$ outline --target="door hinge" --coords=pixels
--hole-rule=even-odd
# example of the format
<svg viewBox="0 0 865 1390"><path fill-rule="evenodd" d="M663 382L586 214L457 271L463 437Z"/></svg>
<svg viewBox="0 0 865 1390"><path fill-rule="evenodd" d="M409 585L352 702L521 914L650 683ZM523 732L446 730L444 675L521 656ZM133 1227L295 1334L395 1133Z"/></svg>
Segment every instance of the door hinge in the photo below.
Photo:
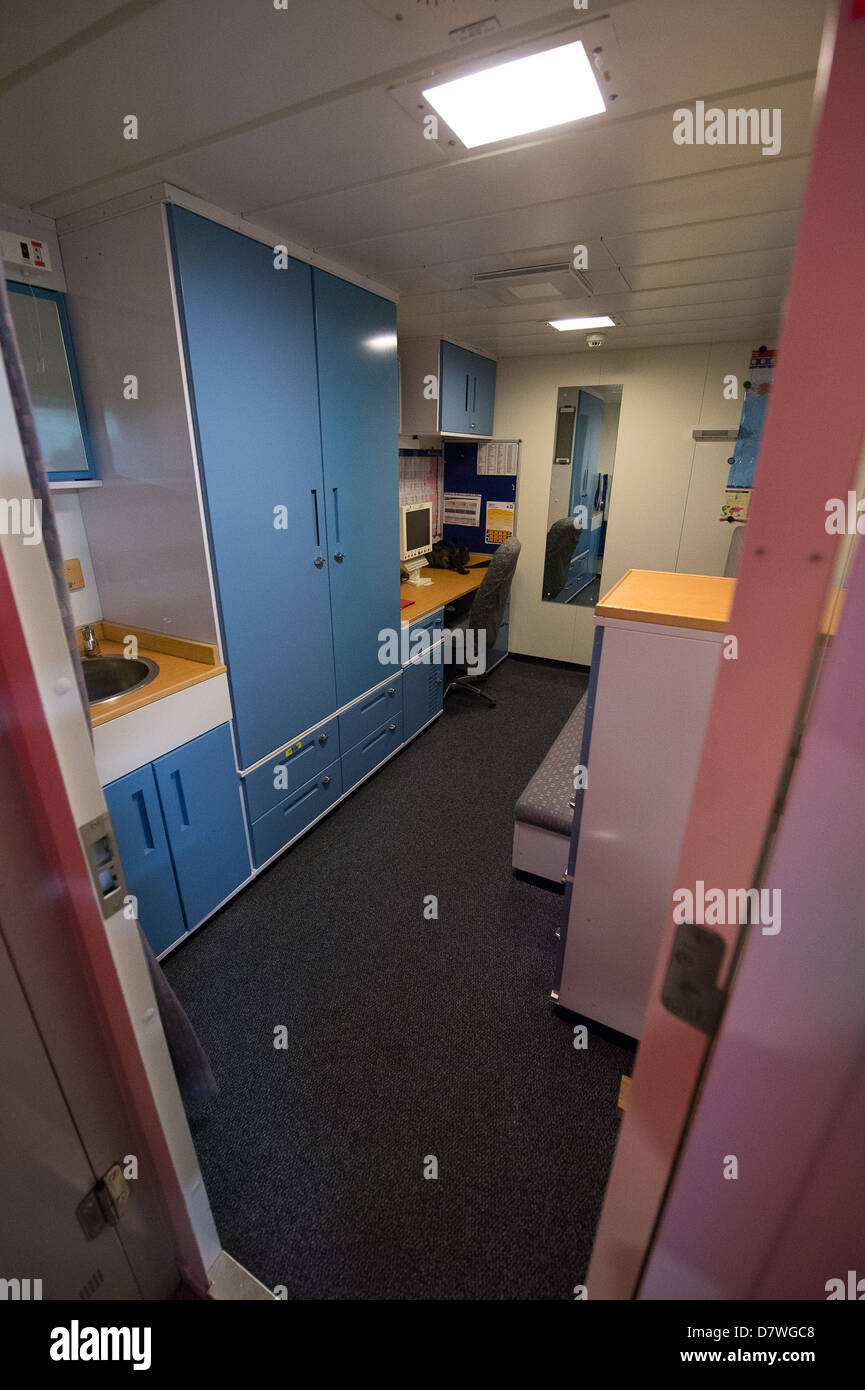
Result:
<svg viewBox="0 0 865 1390"><path fill-rule="evenodd" d="M122 1213L122 1209L130 1194L129 1186L124 1176L121 1164L117 1163L101 1178L79 1203L76 1215L88 1241L95 1239L106 1226L118 1226Z"/></svg>
<svg viewBox="0 0 865 1390"><path fill-rule="evenodd" d="M717 980L726 944L720 934L701 925L685 923L677 927L662 990L662 1003L669 1012L711 1037L716 1033L727 992L717 986Z"/></svg>

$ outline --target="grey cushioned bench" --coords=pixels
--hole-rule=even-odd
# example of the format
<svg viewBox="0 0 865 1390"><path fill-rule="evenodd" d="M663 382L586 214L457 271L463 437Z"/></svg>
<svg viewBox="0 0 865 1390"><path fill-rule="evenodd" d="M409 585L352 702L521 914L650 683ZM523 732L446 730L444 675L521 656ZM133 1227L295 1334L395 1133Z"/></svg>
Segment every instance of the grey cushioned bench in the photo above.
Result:
<svg viewBox="0 0 865 1390"><path fill-rule="evenodd" d="M573 816L574 770L580 761L585 715L586 700L583 696L516 804L512 868L558 883L566 871Z"/></svg>

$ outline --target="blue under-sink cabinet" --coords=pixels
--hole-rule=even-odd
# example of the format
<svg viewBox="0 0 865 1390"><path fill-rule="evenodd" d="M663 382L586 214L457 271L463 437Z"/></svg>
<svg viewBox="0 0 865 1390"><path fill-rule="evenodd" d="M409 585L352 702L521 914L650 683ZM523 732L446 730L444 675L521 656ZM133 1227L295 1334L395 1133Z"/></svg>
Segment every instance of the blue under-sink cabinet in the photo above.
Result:
<svg viewBox="0 0 865 1390"><path fill-rule="evenodd" d="M206 918L250 876L251 869L242 806L229 725L225 723L106 786L104 791L130 892L137 897L139 921L156 954L162 952Z"/></svg>
<svg viewBox="0 0 865 1390"><path fill-rule="evenodd" d="M137 900L137 918L155 954L159 954L179 940L187 930L172 862L152 764L148 763L107 785L104 792L122 862L129 891Z"/></svg>

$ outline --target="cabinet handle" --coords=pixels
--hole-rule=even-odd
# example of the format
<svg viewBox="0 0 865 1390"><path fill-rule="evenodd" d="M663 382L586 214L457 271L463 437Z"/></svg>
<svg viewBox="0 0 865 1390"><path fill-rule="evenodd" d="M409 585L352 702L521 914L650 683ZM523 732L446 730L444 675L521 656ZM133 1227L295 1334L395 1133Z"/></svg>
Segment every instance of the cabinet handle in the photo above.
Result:
<svg viewBox="0 0 865 1390"><path fill-rule="evenodd" d="M475 422L471 422L471 429L474 430L478 427L477 426Z"/></svg>
<svg viewBox="0 0 865 1390"><path fill-rule="evenodd" d="M338 562L342 562L344 558L344 553L341 551L339 551L334 554L334 559Z"/></svg>
<svg viewBox="0 0 865 1390"><path fill-rule="evenodd" d="M469 397L469 375L467 372L465 380L466 381L465 394L465 412L467 415L469 407L468 403Z"/></svg>
<svg viewBox="0 0 865 1390"><path fill-rule="evenodd" d="M320 568L324 566L325 562L323 558L319 556L313 562L316 568Z"/></svg>
<svg viewBox="0 0 865 1390"><path fill-rule="evenodd" d="M180 771L175 769L171 774L171 779L174 783L181 817L181 821L184 827L188 827L190 823L185 797L183 790Z"/></svg>
<svg viewBox="0 0 865 1390"><path fill-rule="evenodd" d="M313 517L315 545L316 549L320 547L320 534L317 499L317 489L311 489L311 493L313 505Z"/></svg>
<svg viewBox="0 0 865 1390"><path fill-rule="evenodd" d="M331 776L327 776L322 779L321 785L326 788L331 782Z"/></svg>
<svg viewBox="0 0 865 1390"><path fill-rule="evenodd" d="M395 688L392 687L387 689L387 695L391 697L395 696Z"/></svg>
<svg viewBox="0 0 865 1390"><path fill-rule="evenodd" d="M146 850L151 852L155 847L155 843L143 793L137 790L133 795L133 799L139 812Z"/></svg>
<svg viewBox="0 0 865 1390"><path fill-rule="evenodd" d="M390 732L395 732L397 727L396 724L391 724L388 726Z"/></svg>
<svg viewBox="0 0 865 1390"><path fill-rule="evenodd" d="M319 744L323 746L327 743L328 739L328 733L324 733L318 736L318 740Z"/></svg>
<svg viewBox="0 0 865 1390"><path fill-rule="evenodd" d="M476 410L477 382L477 378L475 375L473 378L473 393L472 406L473 414Z"/></svg>

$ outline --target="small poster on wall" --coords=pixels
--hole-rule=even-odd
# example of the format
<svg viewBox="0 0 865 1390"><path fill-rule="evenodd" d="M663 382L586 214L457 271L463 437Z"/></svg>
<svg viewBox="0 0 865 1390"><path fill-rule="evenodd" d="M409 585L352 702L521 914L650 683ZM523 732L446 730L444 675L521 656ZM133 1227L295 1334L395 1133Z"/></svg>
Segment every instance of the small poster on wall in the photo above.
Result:
<svg viewBox="0 0 865 1390"><path fill-rule="evenodd" d="M751 494L751 489L735 489L729 488L725 491L720 520L730 522L743 522L747 520L749 505Z"/></svg>
<svg viewBox="0 0 865 1390"><path fill-rule="evenodd" d="M487 501L486 506L486 526L485 539L487 544L500 544L509 538L514 532L515 503L504 501Z"/></svg>
<svg viewBox="0 0 865 1390"><path fill-rule="evenodd" d="M480 513L482 498L480 494L446 493L444 495L444 525L478 526L480 522Z"/></svg>
<svg viewBox="0 0 865 1390"><path fill-rule="evenodd" d="M501 441L490 441L479 446L477 457L477 471L478 475L516 476L519 470L520 440L503 440Z"/></svg>

